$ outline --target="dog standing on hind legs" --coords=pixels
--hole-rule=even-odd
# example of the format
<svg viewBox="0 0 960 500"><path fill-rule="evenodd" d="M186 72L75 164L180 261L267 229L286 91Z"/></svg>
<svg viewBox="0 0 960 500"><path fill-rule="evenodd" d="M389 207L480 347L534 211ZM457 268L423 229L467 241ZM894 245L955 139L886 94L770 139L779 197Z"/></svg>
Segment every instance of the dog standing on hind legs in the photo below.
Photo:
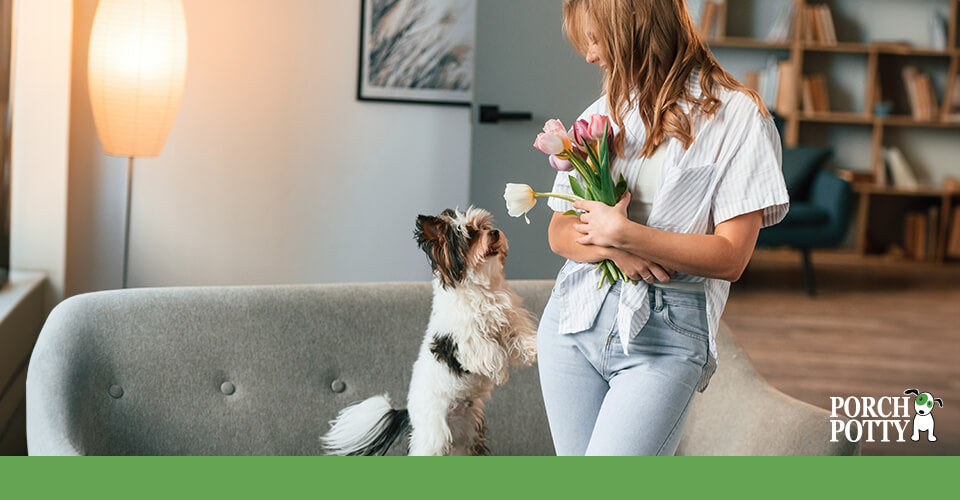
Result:
<svg viewBox="0 0 960 500"><path fill-rule="evenodd" d="M507 238L492 225L492 217L487 211L471 207L464 212L447 209L438 216L418 216L414 235L420 248L426 253L434 274L432 308L429 323L413 368L406 409L394 408L387 394L376 396L343 409L331 423L331 429L320 439L330 455L383 455L406 430L410 429L410 455L487 455L484 419L484 399L489 399L493 386L507 383L510 365L528 365L536 361L536 324L531 314L522 307L522 300L507 286L503 266L508 246Z"/></svg>

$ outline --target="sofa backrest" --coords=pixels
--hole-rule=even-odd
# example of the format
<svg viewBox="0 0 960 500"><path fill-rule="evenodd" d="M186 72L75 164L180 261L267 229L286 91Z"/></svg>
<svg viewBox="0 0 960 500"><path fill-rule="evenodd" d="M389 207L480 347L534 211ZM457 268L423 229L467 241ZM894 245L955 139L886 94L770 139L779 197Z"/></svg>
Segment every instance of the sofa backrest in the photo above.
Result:
<svg viewBox="0 0 960 500"><path fill-rule="evenodd" d="M404 406L412 367L429 318L432 291L428 283L385 283L288 286L131 289L74 296L58 305L47 320L31 358L27 383L28 448L33 455L311 455L323 453L318 439L341 408L376 394L389 393L398 406ZM828 436L826 412L783 396L760 379L733 341L724 333L719 370L705 394L697 396L679 452L689 454L838 454L854 450L810 443L810 434ZM554 453L540 393L536 366L513 369L509 383L495 390L486 410L489 446L494 455L541 455ZM548 300L553 281L510 281L530 310L539 315ZM745 390L752 390L785 427L765 430L740 402ZM392 448L392 455L405 453L406 442Z"/></svg>
<svg viewBox="0 0 960 500"><path fill-rule="evenodd" d="M429 283L302 285L296 286L135 289L92 293L73 297L59 304L48 318L33 353L28 373L28 442L30 454L128 455L321 455L319 436L329 428L328 423L342 407L376 394L389 393L394 402L404 407L412 368L429 316L432 295ZM553 452L534 366L515 370L508 386L495 391L487 413L490 448L504 454L547 454ZM542 310L550 291L549 285L517 283L534 310ZM406 443L391 450L402 455Z"/></svg>

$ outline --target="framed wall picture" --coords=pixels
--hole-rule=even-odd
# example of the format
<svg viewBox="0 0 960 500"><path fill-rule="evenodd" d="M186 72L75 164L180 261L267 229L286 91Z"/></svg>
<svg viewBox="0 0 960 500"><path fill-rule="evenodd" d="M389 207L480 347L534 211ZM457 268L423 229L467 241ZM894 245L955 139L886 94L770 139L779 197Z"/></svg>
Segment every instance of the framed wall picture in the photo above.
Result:
<svg viewBox="0 0 960 500"><path fill-rule="evenodd" d="M361 100L372 100L440 104L469 105L473 95L476 0L362 0L359 77L357 97Z"/></svg>

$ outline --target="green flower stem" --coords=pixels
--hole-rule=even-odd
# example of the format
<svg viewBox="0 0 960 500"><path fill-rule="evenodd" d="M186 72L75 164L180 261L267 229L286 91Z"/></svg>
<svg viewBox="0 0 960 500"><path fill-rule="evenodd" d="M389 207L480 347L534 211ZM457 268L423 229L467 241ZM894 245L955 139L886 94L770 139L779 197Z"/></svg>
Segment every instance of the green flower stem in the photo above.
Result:
<svg viewBox="0 0 960 500"><path fill-rule="evenodd" d="M533 194L535 198L540 197L554 197L566 200L572 202L581 201L585 201L585 199L578 196L572 194L562 193L555 193L551 192L545 193L540 193L534 192Z"/></svg>

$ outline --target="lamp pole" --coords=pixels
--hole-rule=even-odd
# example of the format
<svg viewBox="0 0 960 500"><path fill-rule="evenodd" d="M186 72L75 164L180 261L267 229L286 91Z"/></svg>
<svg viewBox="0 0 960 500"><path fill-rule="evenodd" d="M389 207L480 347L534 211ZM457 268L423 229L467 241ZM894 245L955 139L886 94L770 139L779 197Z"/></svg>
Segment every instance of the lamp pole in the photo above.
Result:
<svg viewBox="0 0 960 500"><path fill-rule="evenodd" d="M130 224L130 216L132 201L132 184L134 156L128 157L127 186L126 201L125 220L124 243L122 288L127 289L129 248Z"/></svg>

